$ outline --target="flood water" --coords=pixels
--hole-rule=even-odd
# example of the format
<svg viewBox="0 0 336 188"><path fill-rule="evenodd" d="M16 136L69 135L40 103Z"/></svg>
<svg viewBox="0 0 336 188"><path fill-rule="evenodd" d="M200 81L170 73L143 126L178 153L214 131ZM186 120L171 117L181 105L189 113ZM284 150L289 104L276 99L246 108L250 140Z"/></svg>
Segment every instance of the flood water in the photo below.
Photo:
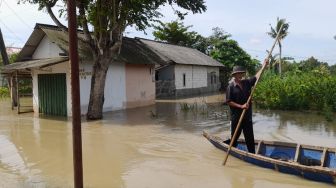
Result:
<svg viewBox="0 0 336 188"><path fill-rule="evenodd" d="M226 166L222 166L224 153L212 146L202 135L203 130L222 136L229 136L229 124L227 106L222 106L223 96L215 96L173 101L159 101L152 106L108 113L104 114L104 119L99 121L82 122L83 156L83 171L85 187L138 188L178 188L269 187L335 187L327 184L314 182L291 175L282 174L275 171L254 166L229 156ZM12 111L8 100L0 100L0 187L17 187L40 188L73 187L72 138L72 126L71 121L64 118L46 117L34 117L34 113L25 113L17 115L16 111ZM323 117L313 113L274 111L260 110L254 109L254 129L256 139L286 141L332 147L336 149L336 122L327 123Z"/></svg>

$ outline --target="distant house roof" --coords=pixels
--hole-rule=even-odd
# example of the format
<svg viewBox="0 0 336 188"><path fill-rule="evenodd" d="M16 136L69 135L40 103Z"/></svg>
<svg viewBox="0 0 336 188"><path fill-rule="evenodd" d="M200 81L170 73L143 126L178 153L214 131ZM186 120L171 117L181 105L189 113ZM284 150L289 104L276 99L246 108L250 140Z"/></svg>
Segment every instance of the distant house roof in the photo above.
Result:
<svg viewBox="0 0 336 188"><path fill-rule="evenodd" d="M224 65L213 59L207 55L195 49L190 48L176 45L169 44L167 43L150 40L147 39L137 38L139 40L156 53L163 59L167 62L171 61L172 62L178 64L195 65L214 66L219 66L217 67L224 66Z"/></svg>
<svg viewBox="0 0 336 188"><path fill-rule="evenodd" d="M17 47L6 47L7 54L9 55L20 52L21 48Z"/></svg>

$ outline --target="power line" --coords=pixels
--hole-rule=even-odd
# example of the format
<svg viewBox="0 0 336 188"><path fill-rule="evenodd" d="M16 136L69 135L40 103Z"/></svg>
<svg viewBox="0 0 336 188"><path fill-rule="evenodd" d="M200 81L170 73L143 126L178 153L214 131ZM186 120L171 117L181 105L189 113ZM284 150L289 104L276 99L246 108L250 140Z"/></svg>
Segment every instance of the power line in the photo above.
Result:
<svg viewBox="0 0 336 188"><path fill-rule="evenodd" d="M25 43L20 37L15 34L15 32L13 32L1 19L0 21L5 27L14 37L20 41L20 42Z"/></svg>
<svg viewBox="0 0 336 188"><path fill-rule="evenodd" d="M9 5L5 0L2 0L5 4L14 14L26 27L27 25L27 28L31 30L32 28L18 15ZM1 2L0 5L1 7Z"/></svg>

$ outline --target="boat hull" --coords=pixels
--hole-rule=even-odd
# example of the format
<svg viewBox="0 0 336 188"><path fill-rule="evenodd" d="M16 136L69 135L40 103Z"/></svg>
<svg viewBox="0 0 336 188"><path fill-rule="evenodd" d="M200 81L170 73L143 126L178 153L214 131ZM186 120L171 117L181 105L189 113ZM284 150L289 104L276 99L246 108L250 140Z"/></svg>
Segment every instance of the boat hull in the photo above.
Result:
<svg viewBox="0 0 336 188"><path fill-rule="evenodd" d="M237 148L232 147L230 151L230 155L252 164L262 167L272 169L283 173L295 175L303 177L303 178L315 181L323 182L331 184L336 184L336 168L330 168L321 166L317 166L313 165L309 166L301 164L298 162L294 161L295 157L297 158L294 151L294 156L290 158L290 153L287 160L280 159L276 159L265 156L261 154L255 154L249 153L245 150L241 149L238 144ZM217 148L227 152L229 145L224 142L224 140L218 137L210 135L204 131L203 135ZM334 160L333 158L329 159L326 158L325 160L329 161L329 163L325 163L327 164L332 164L333 167ZM329 160L333 160L332 163ZM258 147L258 145L255 146Z"/></svg>

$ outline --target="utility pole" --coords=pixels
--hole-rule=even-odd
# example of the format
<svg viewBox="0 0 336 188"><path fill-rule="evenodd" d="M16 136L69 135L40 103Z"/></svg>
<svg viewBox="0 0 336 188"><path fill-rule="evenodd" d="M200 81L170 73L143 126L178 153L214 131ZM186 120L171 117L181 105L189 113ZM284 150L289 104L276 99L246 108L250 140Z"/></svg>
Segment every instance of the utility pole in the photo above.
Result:
<svg viewBox="0 0 336 188"><path fill-rule="evenodd" d="M82 153L82 145L81 120L80 97L79 77L78 48L77 23L76 16L76 11L75 0L68 0L67 4L68 20L69 47L69 52L71 72L71 80L72 114L72 119L73 131L72 129L73 137L73 154L74 176L74 184L75 188L83 188L83 176Z"/></svg>
<svg viewBox="0 0 336 188"><path fill-rule="evenodd" d="M13 78L13 74L10 78L7 78L8 83L11 95L12 103L12 110L14 106L17 106L17 102L18 102L17 96L16 79ZM9 61L5 45L3 38L2 32L0 27L0 49L3 62L4 65L8 65L9 63Z"/></svg>

